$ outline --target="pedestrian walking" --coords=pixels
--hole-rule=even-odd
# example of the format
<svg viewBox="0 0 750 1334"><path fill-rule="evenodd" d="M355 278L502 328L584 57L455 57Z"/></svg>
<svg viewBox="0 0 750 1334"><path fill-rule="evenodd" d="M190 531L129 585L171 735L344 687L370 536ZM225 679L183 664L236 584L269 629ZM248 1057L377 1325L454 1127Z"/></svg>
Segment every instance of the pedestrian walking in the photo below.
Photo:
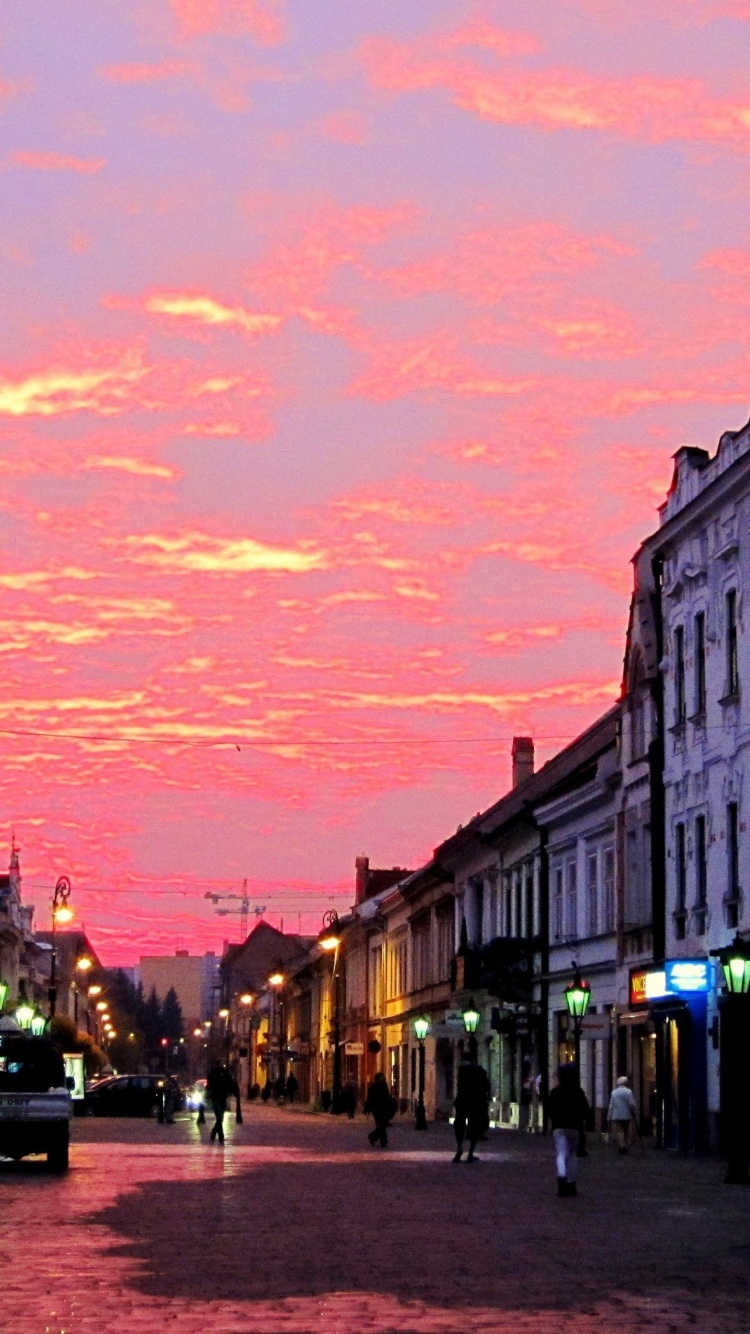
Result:
<svg viewBox="0 0 750 1334"><path fill-rule="evenodd" d="M388 1085L382 1072L377 1072L368 1089L367 1097L364 1106L365 1113L372 1115L375 1123L375 1128L368 1136L370 1144L374 1146L377 1140L383 1149L388 1146L387 1126L395 1112L395 1101L391 1095Z"/></svg>
<svg viewBox="0 0 750 1334"><path fill-rule="evenodd" d="M219 1142L222 1146L225 1141L223 1124L229 1098L232 1094L238 1095L238 1088L236 1082L225 1065L217 1061L208 1074L206 1091L215 1119L210 1135L211 1143L218 1137Z"/></svg>
<svg viewBox="0 0 750 1334"><path fill-rule="evenodd" d="M634 1096L629 1086L627 1077L621 1076L616 1079L616 1085L611 1094L608 1110L608 1123L614 1130L619 1154L627 1154L629 1146L629 1132L631 1121L635 1121L637 1126L637 1109Z"/></svg>
<svg viewBox="0 0 750 1334"><path fill-rule="evenodd" d="M344 1085L341 1091L340 1100L341 1111L347 1113L348 1119L355 1119L357 1097L357 1092L356 1087L352 1080L348 1080Z"/></svg>
<svg viewBox="0 0 750 1334"><path fill-rule="evenodd" d="M580 1132L585 1125L589 1110L588 1102L579 1082L578 1073L573 1064L559 1066L557 1086L550 1092L547 1102L546 1115L551 1123L556 1158L558 1197L577 1196L577 1148Z"/></svg>
<svg viewBox="0 0 750 1334"><path fill-rule="evenodd" d="M286 1080L285 1089L285 1097L288 1102L293 1103L295 1099L299 1086L298 1081L293 1073L290 1072Z"/></svg>
<svg viewBox="0 0 750 1334"><path fill-rule="evenodd" d="M464 1138L469 1138L469 1150L466 1161L470 1163L479 1161L474 1152L477 1141L484 1136L489 1124L489 1105L491 1090L487 1073L477 1060L475 1053L471 1050L463 1055L458 1069L454 1129L457 1147L453 1161L458 1164L462 1158Z"/></svg>

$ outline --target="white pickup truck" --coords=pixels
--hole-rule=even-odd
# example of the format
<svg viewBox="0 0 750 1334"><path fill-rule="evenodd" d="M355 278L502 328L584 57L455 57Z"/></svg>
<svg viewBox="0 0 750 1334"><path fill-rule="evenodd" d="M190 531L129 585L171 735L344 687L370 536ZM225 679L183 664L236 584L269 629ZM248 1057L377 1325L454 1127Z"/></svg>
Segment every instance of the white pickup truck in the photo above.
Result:
<svg viewBox="0 0 750 1334"><path fill-rule="evenodd" d="M65 1171L68 1167L70 1121L72 1109L71 1097L66 1081L62 1056L48 1038L0 1031L0 1156L16 1160L31 1154L46 1154L49 1168L54 1171Z"/></svg>

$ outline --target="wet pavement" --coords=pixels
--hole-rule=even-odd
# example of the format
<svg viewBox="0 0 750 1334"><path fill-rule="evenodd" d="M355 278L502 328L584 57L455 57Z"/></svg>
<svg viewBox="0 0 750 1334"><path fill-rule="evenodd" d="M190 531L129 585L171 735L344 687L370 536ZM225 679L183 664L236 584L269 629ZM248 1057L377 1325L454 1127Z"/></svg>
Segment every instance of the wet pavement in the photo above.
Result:
<svg viewBox="0 0 750 1334"><path fill-rule="evenodd" d="M582 1165L578 1199L557 1200L549 1140L493 1131L476 1165L453 1165L447 1126L416 1134L410 1121L395 1126L388 1151L368 1147L365 1124L252 1105L241 1128L231 1122L226 1146L210 1145L188 1116L167 1127L147 1121L77 1120L68 1177L51 1177L41 1161L0 1165L1 1334L142 1334L173 1330L182 1334L509 1334L668 1334L733 1334L750 1329L750 1190L723 1186L720 1162L680 1160L648 1148L624 1158L596 1146Z"/></svg>

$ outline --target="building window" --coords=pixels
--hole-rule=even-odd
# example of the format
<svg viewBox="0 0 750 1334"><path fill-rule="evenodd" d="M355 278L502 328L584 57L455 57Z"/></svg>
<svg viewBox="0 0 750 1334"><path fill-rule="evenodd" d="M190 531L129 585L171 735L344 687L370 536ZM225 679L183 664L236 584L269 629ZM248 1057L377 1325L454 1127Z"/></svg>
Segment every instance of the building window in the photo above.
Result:
<svg viewBox="0 0 750 1334"><path fill-rule="evenodd" d="M586 892L587 914L587 928L589 936L595 936L598 932L599 865L597 852L589 852L586 861Z"/></svg>
<svg viewBox="0 0 750 1334"><path fill-rule="evenodd" d="M706 822L705 816L696 816L695 824L696 897L695 902L695 924L696 934L701 935L705 933L706 925L707 891L707 855Z"/></svg>
<svg viewBox="0 0 750 1334"><path fill-rule="evenodd" d="M684 823L678 823L675 827L675 866L676 888L675 927L676 938L681 940L685 938L686 932L687 876L686 843L686 829Z"/></svg>
<svg viewBox="0 0 750 1334"><path fill-rule="evenodd" d="M734 697L739 694L738 639L737 616L737 595L736 590L730 590L726 595L726 675L727 679L725 696Z"/></svg>
<svg viewBox="0 0 750 1334"><path fill-rule="evenodd" d="M428 914L419 918L412 926L412 955L413 989L417 991L429 985L431 980L430 957L430 918Z"/></svg>
<svg viewBox="0 0 750 1334"><path fill-rule="evenodd" d="M523 937L523 907L522 903L523 887L523 867L518 867L515 872L515 910L514 933L516 937Z"/></svg>
<svg viewBox="0 0 750 1334"><path fill-rule="evenodd" d="M603 911L602 930L612 932L615 928L615 850L611 844L602 849L602 885Z"/></svg>
<svg viewBox="0 0 750 1334"><path fill-rule="evenodd" d="M694 627L694 715L699 716L705 713L706 703L706 667L705 612L700 612L695 616Z"/></svg>
<svg viewBox="0 0 750 1334"><path fill-rule="evenodd" d="M436 910L437 960L437 982L445 981L450 977L452 960L455 952L455 921L453 904L450 900L446 903L441 903Z"/></svg>
<svg viewBox="0 0 750 1334"><path fill-rule="evenodd" d="M535 933L534 908L534 865L533 861L529 861L526 865L525 880L525 903L526 925L526 936L531 939Z"/></svg>
<svg viewBox="0 0 750 1334"><path fill-rule="evenodd" d="M575 860L570 860L566 868L566 895L565 918L565 934L568 939L574 939L578 936L577 905L577 864Z"/></svg>
<svg viewBox="0 0 750 1334"><path fill-rule="evenodd" d="M407 937L405 932L389 943L388 954L387 994L389 999L397 998L406 992L407 947Z"/></svg>
<svg viewBox="0 0 750 1334"><path fill-rule="evenodd" d="M370 971L372 1006L373 1016L380 1016L383 1011L383 989L382 966L382 948L378 945L371 950L370 961Z"/></svg>
<svg viewBox="0 0 750 1334"><path fill-rule="evenodd" d="M677 627L674 632L675 686L675 706L674 723L676 727L685 724L686 716L685 671L685 654L684 627Z"/></svg>
<svg viewBox="0 0 750 1334"><path fill-rule="evenodd" d="M513 882L511 873L506 873L504 877L504 935L509 939L512 935L512 894Z"/></svg>
<svg viewBox="0 0 750 1334"><path fill-rule="evenodd" d="M730 803L727 808L727 867L728 877L726 901L726 921L729 928L737 928L739 924L739 913L741 896L739 874L739 815L737 803Z"/></svg>
<svg viewBox="0 0 750 1334"><path fill-rule="evenodd" d="M564 884L564 873L562 867L557 867L554 872L553 920L554 937L557 942L563 939L563 908L564 898L563 894Z"/></svg>

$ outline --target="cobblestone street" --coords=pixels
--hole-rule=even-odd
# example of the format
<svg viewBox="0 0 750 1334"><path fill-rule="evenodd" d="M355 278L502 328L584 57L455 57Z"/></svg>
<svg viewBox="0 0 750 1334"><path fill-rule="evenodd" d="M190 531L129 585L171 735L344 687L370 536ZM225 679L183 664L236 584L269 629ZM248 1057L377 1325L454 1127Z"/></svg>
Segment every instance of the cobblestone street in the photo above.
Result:
<svg viewBox="0 0 750 1334"><path fill-rule="evenodd" d="M682 1161L648 1150L623 1159L596 1145L582 1168L579 1199L557 1200L549 1140L494 1132L477 1165L453 1165L447 1126L416 1136L409 1122L394 1127L388 1152L368 1148L364 1125L252 1106L242 1127L230 1126L226 1148L208 1144L187 1116L168 1127L146 1121L76 1120L71 1172L57 1179L35 1160L0 1167L3 1202L3 1334L142 1334L163 1329L218 1334L480 1334L611 1333L640 1330L721 1334L750 1329L750 1193L722 1186L722 1163Z"/></svg>

